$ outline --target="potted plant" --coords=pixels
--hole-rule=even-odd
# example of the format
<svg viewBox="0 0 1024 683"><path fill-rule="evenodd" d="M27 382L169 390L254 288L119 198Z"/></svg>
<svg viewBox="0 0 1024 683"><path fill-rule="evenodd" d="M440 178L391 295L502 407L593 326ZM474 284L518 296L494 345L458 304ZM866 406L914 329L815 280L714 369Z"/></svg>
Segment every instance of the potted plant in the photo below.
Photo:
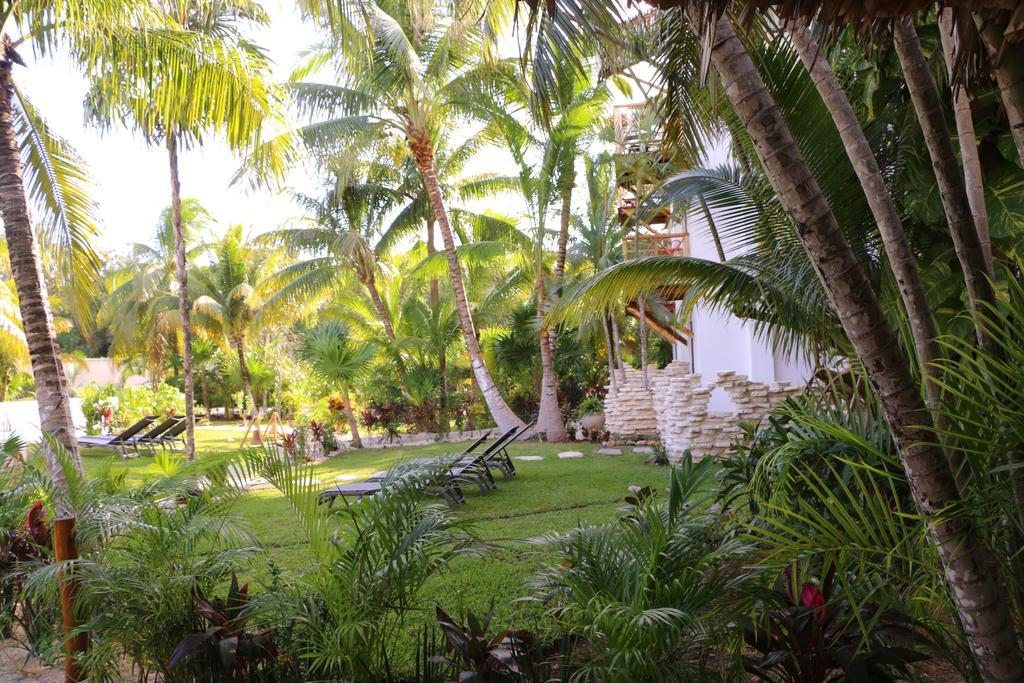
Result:
<svg viewBox="0 0 1024 683"><path fill-rule="evenodd" d="M598 396L589 396L582 401L578 408L581 426L591 432L600 431L605 423L603 402Z"/></svg>

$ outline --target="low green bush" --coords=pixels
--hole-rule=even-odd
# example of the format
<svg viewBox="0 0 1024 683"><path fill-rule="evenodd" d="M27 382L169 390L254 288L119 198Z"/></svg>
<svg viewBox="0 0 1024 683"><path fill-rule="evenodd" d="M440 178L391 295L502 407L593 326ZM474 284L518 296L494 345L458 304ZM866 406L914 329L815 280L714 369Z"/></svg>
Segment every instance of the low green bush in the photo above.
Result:
<svg viewBox="0 0 1024 683"><path fill-rule="evenodd" d="M127 386L119 388L111 384L100 385L94 382L79 390L78 394L82 401L82 408L86 421L86 431L91 434L116 431L124 428L149 415L164 416L184 413L184 393L169 384L161 383L155 390L148 386Z"/></svg>

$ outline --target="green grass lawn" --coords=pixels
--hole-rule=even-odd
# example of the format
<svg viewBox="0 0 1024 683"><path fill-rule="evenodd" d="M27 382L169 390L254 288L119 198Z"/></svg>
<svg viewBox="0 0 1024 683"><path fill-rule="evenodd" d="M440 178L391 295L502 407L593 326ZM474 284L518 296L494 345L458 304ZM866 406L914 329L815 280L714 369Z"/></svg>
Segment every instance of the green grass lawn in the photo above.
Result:
<svg viewBox="0 0 1024 683"><path fill-rule="evenodd" d="M517 443L509 448L511 455L540 455L541 461L515 461L518 474L512 482L498 478L497 490L483 495L474 485L463 486L468 501L456 513L475 527L481 539L494 547L485 556L459 558L447 574L430 582L427 588L426 604L438 603L449 610L464 606L482 614L493 598L499 625L507 625L515 607L512 601L527 594L524 585L543 560L535 548L522 541L553 531L564 531L582 523L601 523L613 520L629 485L652 485L660 489L667 484L667 470L645 464L646 456L635 454L627 447L622 456L596 456L594 444L561 444ZM251 572L256 580L264 577L271 561L287 573L300 573L309 563L306 544L285 500L275 489L253 490L237 504L237 509L264 550ZM341 481L356 481L403 459L445 454L461 450L467 443L350 451L320 463L313 468L325 488ZM91 475L103 470L125 471L128 484L138 484L160 472L150 456L124 461L104 450L88 449L82 452L86 470ZM240 428L200 428L196 431L198 456L238 450L244 430ZM556 453L571 448L587 454L583 459L558 459Z"/></svg>

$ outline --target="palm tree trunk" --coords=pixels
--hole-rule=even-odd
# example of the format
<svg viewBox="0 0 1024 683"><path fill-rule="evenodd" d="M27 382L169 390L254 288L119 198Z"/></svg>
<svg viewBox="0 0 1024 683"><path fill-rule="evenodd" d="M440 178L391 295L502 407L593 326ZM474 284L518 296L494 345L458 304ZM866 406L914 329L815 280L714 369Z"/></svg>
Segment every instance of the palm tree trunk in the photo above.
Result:
<svg viewBox="0 0 1024 683"><path fill-rule="evenodd" d="M192 461L195 457L195 416L194 411L195 399L192 346L191 311L188 288L188 275L186 263L186 247L182 222L180 185L177 140L173 131L168 131L166 135L170 174L172 218L179 307L182 341L182 360L186 426L185 448L187 460Z"/></svg>
<svg viewBox="0 0 1024 683"><path fill-rule="evenodd" d="M983 681L1019 681L1024 679L1024 667L1009 614L1007 598L996 573L995 564L969 516L963 513L957 487L941 448L935 446L930 413L924 403L892 329L866 277L780 111L727 18L718 19L710 56L725 93L750 135L769 180L791 220L806 251L871 382L889 424L918 509L923 516L944 567L947 581ZM698 7L690 6L686 11L692 28L702 25L703 15Z"/></svg>
<svg viewBox="0 0 1024 683"><path fill-rule="evenodd" d="M207 424L209 424L212 419L211 412L211 407L209 395L208 379L205 372L201 374L201 393L204 409L206 416Z"/></svg>
<svg viewBox="0 0 1024 683"><path fill-rule="evenodd" d="M557 378L554 359L554 333L543 325L543 307L547 299L547 293L544 283L542 261L542 249L538 249L535 267L535 291L537 304L538 326L538 338L541 361L541 381L536 430L543 434L546 442L563 442L569 439L562 418L557 394ZM568 234L568 217L566 201L571 198L571 185L568 192L562 192L563 208L559 242L561 264L556 261L556 279L560 281L559 266L564 275L564 253L565 245L562 241L563 229L566 241ZM537 236L542 245L543 236Z"/></svg>
<svg viewBox="0 0 1024 683"><path fill-rule="evenodd" d="M371 273L367 278L363 280L378 315L385 329L386 335L391 342L395 342L397 338L391 315L380 296L376 287L375 276ZM400 352L397 348L392 348L393 357L398 384L401 389L406 389L406 370Z"/></svg>
<svg viewBox="0 0 1024 683"><path fill-rule="evenodd" d="M954 85L955 64L957 55L956 39L951 11L947 8L940 11L938 15L940 37L953 99L955 120L967 194L986 267L986 271L990 278L995 276L988 215L985 200L984 183L970 101L970 95L966 85Z"/></svg>
<svg viewBox="0 0 1024 683"><path fill-rule="evenodd" d="M787 28L794 44L834 121L883 239L883 244L906 310L922 372L931 380L924 383L930 405L933 409L938 406L940 391L936 381L941 380L941 372L936 363L941 357L941 351L937 342L938 332L916 261L897 209L886 185L876 158L850 103L827 59L808 29L790 21Z"/></svg>
<svg viewBox="0 0 1024 683"><path fill-rule="evenodd" d="M990 61L992 75L997 85L1010 126L1011 134L1018 152L1020 165L1024 168L1024 56L1021 55L1019 46L1011 47L1001 53L1007 22L1007 12L985 13L975 12L973 16Z"/></svg>
<svg viewBox="0 0 1024 683"><path fill-rule="evenodd" d="M61 361L37 245L27 204L20 153L13 125L12 112L13 83L10 60L4 57L0 64L0 184L0 212L4 225L11 268L19 300L19 307L34 378L41 431L52 436L63 446L77 471L83 472L78 450L64 369ZM54 485L60 490L67 490L67 481L56 455L44 439L42 445ZM10 41L4 36L4 45Z"/></svg>
<svg viewBox="0 0 1024 683"><path fill-rule="evenodd" d="M440 423L441 430L446 433L449 429L448 408L447 363L446 351L443 347L438 354L438 368L439 372L438 383L438 388L439 392L438 403Z"/></svg>
<svg viewBox="0 0 1024 683"><path fill-rule="evenodd" d="M614 359L614 355L609 328L610 323L608 319L604 318L601 322L606 344L606 351L609 374L609 384L613 396L618 394L618 383L615 371Z"/></svg>
<svg viewBox="0 0 1024 683"><path fill-rule="evenodd" d="M475 427L475 419L473 415L473 407L476 403L478 395L478 390L475 373L470 372L470 384L467 399L467 414L466 427L467 431L473 431Z"/></svg>
<svg viewBox="0 0 1024 683"><path fill-rule="evenodd" d="M637 300L639 317L638 315L641 364L642 385L645 390L649 390L648 357L648 341L645 305L644 297L640 296Z"/></svg>
<svg viewBox="0 0 1024 683"><path fill-rule="evenodd" d="M240 374L243 385L243 389L250 405L250 418L254 420L258 414L258 408L255 400L255 396L252 388L250 375L244 353L244 338L240 335L235 338L235 346L240 366Z"/></svg>
<svg viewBox="0 0 1024 683"><path fill-rule="evenodd" d="M352 437L351 443L354 448L362 448L363 446L358 429L358 425L351 404L349 397L349 392L347 387L343 387L341 393L343 407Z"/></svg>
<svg viewBox="0 0 1024 683"><path fill-rule="evenodd" d="M625 369L623 362L621 351L621 343L617 315L613 312L611 316L611 324L616 362L618 366L619 374L620 386L625 386L626 382Z"/></svg>
<svg viewBox="0 0 1024 683"><path fill-rule="evenodd" d="M442 430L447 432L449 425L447 410L448 406L447 363L446 350L442 342L438 355L439 385L439 409ZM425 241L428 258L433 256L436 252L434 244L435 220L431 215L426 222L426 230ZM429 282L430 304L433 315L437 316L439 311L440 297L438 280L432 277Z"/></svg>
<svg viewBox="0 0 1024 683"><path fill-rule="evenodd" d="M724 263L726 260L726 256L721 238L711 212L703 196L698 194L697 199L707 222L709 231L712 237L720 262Z"/></svg>
<svg viewBox="0 0 1024 683"><path fill-rule="evenodd" d="M937 89L921 47L912 16L894 20L894 40L896 49L929 152L956 254L963 270L972 312L976 315L986 313L985 304L995 305L994 293L986 272L986 266L961 171L943 114ZM990 339L976 317L975 326L979 347L990 350Z"/></svg>
<svg viewBox="0 0 1024 683"><path fill-rule="evenodd" d="M566 178L566 184L561 190L561 205L560 224L555 267L556 291L560 290L564 278L565 266L567 258L567 247L571 217L571 203L575 180L575 175Z"/></svg>
<svg viewBox="0 0 1024 683"><path fill-rule="evenodd" d="M564 280L565 266L567 258L567 247L571 217L571 207L572 195L575 184L575 171L566 174L561 191L561 202L560 225L556 256L555 271L555 286L552 298L556 299L560 296ZM557 329L552 328L548 332L548 343L553 357L557 347Z"/></svg>
<svg viewBox="0 0 1024 683"><path fill-rule="evenodd" d="M390 341L395 342L396 336L390 313L386 307L377 290L374 277L371 274L364 283L387 334Z"/></svg>
<svg viewBox="0 0 1024 683"><path fill-rule="evenodd" d="M433 216L429 216L426 222L426 248L428 257L433 256L436 252L434 241L435 220ZM432 277L429 282L430 300L432 308L437 306L440 298L438 280Z"/></svg>
<svg viewBox="0 0 1024 683"><path fill-rule="evenodd" d="M544 433L546 442L564 442L569 438L561 417L560 409L557 394L557 380L553 355L546 328L541 327L539 335L541 362L542 369L540 399L538 411L536 431Z"/></svg>
<svg viewBox="0 0 1024 683"><path fill-rule="evenodd" d="M8 397L10 383L12 378L12 369L10 365L5 365L2 376L0 379L0 402L6 402Z"/></svg>
<svg viewBox="0 0 1024 683"><path fill-rule="evenodd" d="M521 428L525 425L511 410L502 397L485 363L476 335L463 282L461 270L447 213L434 167L434 152L428 133L410 128L408 134L409 144L430 200L433 213L440 229L447 257L455 303L473 372L489 410L499 429L506 430L514 427Z"/></svg>

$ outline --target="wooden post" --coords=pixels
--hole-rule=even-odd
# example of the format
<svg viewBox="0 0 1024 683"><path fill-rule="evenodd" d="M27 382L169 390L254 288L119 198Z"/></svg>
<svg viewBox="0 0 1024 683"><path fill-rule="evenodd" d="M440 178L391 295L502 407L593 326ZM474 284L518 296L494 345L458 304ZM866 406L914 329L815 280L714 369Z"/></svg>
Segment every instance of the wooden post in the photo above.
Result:
<svg viewBox="0 0 1024 683"><path fill-rule="evenodd" d="M250 420L240 443L240 448L245 448L251 436L253 445L261 445L262 441L259 424L260 419L258 415Z"/></svg>
<svg viewBox="0 0 1024 683"><path fill-rule="evenodd" d="M65 683L73 683L83 680L75 658L76 654L85 652L88 648L88 635L83 633L70 636L71 631L77 626L74 610L74 602L78 587L78 580L72 576L66 579L62 571L59 576L59 591L64 630L66 636ZM78 560L78 552L75 536L75 517L62 517L54 520L53 529L53 539L56 561Z"/></svg>
<svg viewBox="0 0 1024 683"><path fill-rule="evenodd" d="M271 414L266 432L263 436L271 445L276 444L280 441L281 435L280 417L278 411L273 411Z"/></svg>

